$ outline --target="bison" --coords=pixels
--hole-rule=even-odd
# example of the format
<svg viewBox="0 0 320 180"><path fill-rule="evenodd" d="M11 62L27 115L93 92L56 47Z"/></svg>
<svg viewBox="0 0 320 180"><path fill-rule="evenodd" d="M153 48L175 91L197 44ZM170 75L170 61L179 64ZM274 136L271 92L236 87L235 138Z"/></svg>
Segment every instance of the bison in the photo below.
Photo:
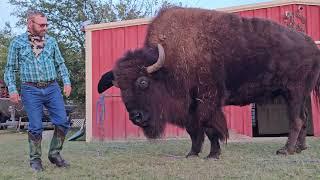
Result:
<svg viewBox="0 0 320 180"><path fill-rule="evenodd" d="M226 105L247 105L251 103L263 102L279 96L283 97L287 106L290 124L288 139L284 147L277 150L277 154L294 154L306 149L305 139L306 135L306 100L313 90L318 100L320 83L319 75L320 71L320 52L312 39L305 34L265 19L253 18L246 18L230 13L194 8L184 8L174 7L162 10L152 21L148 28L144 46L133 51L129 51L117 61L113 69L103 75L98 83L98 90L100 94L112 86L120 87L122 100L129 114L129 119L136 125L142 128L146 137L151 138L158 138L163 132L166 123L170 123L186 129L192 140L192 147L187 156L197 156L201 149L206 134L211 143L211 149L208 158L218 158L221 153L220 146L220 141L225 141L228 137L228 131L225 117L222 108Z"/></svg>

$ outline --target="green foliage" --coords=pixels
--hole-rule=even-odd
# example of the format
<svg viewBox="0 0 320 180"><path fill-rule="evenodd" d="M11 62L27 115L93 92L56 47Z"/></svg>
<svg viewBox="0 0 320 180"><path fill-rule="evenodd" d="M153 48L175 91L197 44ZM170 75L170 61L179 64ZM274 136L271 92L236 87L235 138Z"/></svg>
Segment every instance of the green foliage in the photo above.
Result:
<svg viewBox="0 0 320 180"><path fill-rule="evenodd" d="M58 41L62 53L66 61L66 64L70 71L73 90L70 99L82 103L85 101L85 60L84 33L80 30L82 22L89 20L94 24L118 21L152 16L157 12L159 8L165 6L182 5L182 4L169 1L160 0L119 0L115 1L111 0L10 0L9 3L15 7L15 12L12 14L18 18L17 27L25 27L26 23L26 15L29 10L38 10L45 13L48 18L48 21L50 25L49 34L55 37Z"/></svg>
<svg viewBox="0 0 320 180"><path fill-rule="evenodd" d="M2 29L0 29L0 68L0 78L2 81L4 73L4 69L6 62L7 55L8 49L10 42L13 37L11 25L10 27L9 23L6 23L5 27Z"/></svg>

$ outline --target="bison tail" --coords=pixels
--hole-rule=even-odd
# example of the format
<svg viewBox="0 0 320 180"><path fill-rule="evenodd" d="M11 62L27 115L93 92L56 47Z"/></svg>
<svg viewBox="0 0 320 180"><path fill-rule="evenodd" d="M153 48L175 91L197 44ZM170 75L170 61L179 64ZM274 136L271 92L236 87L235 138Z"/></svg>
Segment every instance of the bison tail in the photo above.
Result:
<svg viewBox="0 0 320 180"><path fill-rule="evenodd" d="M222 111L220 112L221 111L217 112L216 113L214 121L214 127L218 132L218 138L223 142L227 142L227 140L229 137L228 129L227 126L227 122L224 115Z"/></svg>

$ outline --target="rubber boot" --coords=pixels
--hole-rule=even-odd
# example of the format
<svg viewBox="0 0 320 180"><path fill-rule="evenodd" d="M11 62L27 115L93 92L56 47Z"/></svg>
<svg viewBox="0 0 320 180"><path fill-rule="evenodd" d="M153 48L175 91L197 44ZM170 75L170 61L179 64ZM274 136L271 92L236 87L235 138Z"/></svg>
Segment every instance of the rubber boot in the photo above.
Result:
<svg viewBox="0 0 320 180"><path fill-rule="evenodd" d="M29 132L28 133L28 137L30 153L29 155L30 157L30 165L33 171L38 172L43 171L42 161L41 160L41 156L42 152L41 151L41 147L42 135L35 135Z"/></svg>
<svg viewBox="0 0 320 180"><path fill-rule="evenodd" d="M65 138L65 134L66 136L65 130L63 127L55 126L54 133L51 141L48 156L49 161L54 164L58 167L68 167L70 166L68 162L61 157L60 153L63 147L63 145Z"/></svg>

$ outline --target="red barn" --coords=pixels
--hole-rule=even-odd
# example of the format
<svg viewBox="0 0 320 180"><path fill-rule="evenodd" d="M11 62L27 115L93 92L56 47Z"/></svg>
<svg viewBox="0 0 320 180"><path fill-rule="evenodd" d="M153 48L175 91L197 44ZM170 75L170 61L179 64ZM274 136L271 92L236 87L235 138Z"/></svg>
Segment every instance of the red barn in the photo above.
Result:
<svg viewBox="0 0 320 180"><path fill-rule="evenodd" d="M145 38L147 27L152 19L137 19L127 21L90 25L86 29L86 117L87 121L86 128L87 141L96 140L116 140L139 139L144 138L142 131L137 127L132 124L121 100L119 88L111 88L104 97L104 99L100 99L97 89L97 85L101 75L113 67L116 60L120 57L129 49L134 49L142 46ZM279 0L275 1L234 7L219 9L220 11L232 12L244 17L259 17L269 19L306 33L314 39L316 43L320 45L320 0ZM276 134L284 134L288 132L288 120L286 114L286 110L280 98L271 102L267 102L264 104L254 104L242 107L230 106L224 108L229 128L239 133L249 136L258 136ZM309 105L308 130L308 135L320 136L320 112L315 103L313 96L311 96ZM184 130L171 125L167 125L165 132L165 137L184 137L188 134ZM105 105L105 112L103 107L100 105Z"/></svg>

